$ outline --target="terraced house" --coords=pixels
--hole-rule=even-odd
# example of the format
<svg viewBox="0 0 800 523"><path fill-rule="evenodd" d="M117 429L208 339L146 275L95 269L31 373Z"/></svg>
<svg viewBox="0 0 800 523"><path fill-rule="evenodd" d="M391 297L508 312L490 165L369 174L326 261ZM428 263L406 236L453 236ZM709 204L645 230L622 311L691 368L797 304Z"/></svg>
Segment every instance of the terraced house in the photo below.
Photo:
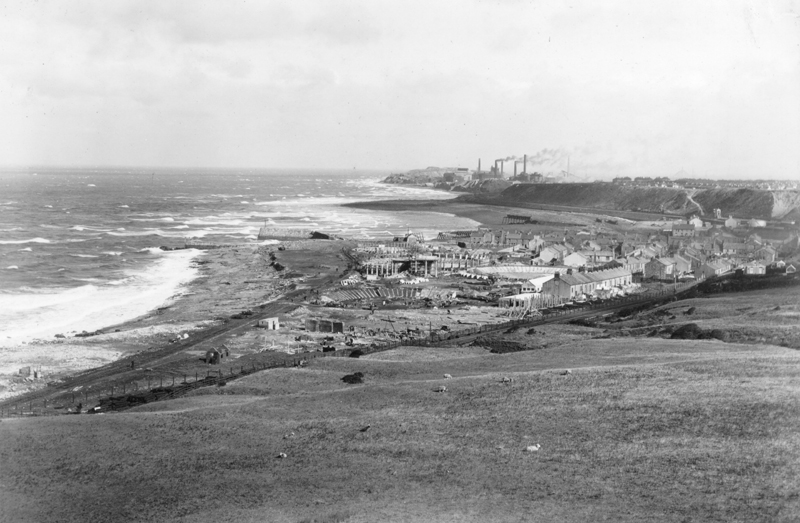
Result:
<svg viewBox="0 0 800 523"><path fill-rule="evenodd" d="M654 258L645 265L644 274L644 278L653 278L661 280L673 279L677 274L677 265L675 259L663 257L661 258Z"/></svg>
<svg viewBox="0 0 800 523"><path fill-rule="evenodd" d="M592 272L575 272L564 274L556 273L552 280L547 281L542 284L542 293L566 299L574 299L584 295L590 295L599 289L610 289L614 287L630 285L632 281L632 273L626 269L618 268Z"/></svg>

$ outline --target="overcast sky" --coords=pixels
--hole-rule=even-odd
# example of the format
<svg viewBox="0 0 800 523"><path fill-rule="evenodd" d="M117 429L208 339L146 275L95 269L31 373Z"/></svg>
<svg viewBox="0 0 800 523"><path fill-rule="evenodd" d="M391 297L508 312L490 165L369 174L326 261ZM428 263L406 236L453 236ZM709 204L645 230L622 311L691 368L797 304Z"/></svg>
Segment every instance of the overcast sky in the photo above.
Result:
<svg viewBox="0 0 800 523"><path fill-rule="evenodd" d="M287 1L33 1L3 2L0 13L0 165L76 165L412 169L430 165L475 167L480 157L485 167L497 157L535 155L542 171L565 169L568 156L572 172L588 177L622 175L673 176L682 169L695 176L800 178L800 1L774 0L566 2L453 0Z"/></svg>

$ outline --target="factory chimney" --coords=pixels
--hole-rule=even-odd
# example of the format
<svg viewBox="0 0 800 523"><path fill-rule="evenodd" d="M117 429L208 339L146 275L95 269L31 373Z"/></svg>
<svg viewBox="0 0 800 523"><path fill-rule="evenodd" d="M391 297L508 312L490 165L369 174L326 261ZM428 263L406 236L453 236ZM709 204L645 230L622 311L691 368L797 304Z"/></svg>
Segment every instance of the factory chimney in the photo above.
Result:
<svg viewBox="0 0 800 523"><path fill-rule="evenodd" d="M517 163L515 160L514 165L514 177L518 176L517 175Z"/></svg>
<svg viewBox="0 0 800 523"><path fill-rule="evenodd" d="M527 156L525 153L523 163L523 174L526 174L527 164Z"/></svg>
<svg viewBox="0 0 800 523"><path fill-rule="evenodd" d="M480 172L481 170L481 160L480 157L478 163L478 167L477 171Z"/></svg>

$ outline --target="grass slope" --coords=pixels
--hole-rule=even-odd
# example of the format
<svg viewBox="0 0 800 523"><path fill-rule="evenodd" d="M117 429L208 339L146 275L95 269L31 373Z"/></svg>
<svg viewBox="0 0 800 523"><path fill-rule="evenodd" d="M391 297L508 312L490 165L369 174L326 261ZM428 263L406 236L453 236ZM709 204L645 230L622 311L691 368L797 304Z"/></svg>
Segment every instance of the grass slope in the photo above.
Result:
<svg viewBox="0 0 800 523"><path fill-rule="evenodd" d="M772 346L625 338L576 340L565 346L496 356L474 349L445 349L403 348L367 358L314 360L308 369L280 369L256 374L205 394L113 415L10 420L0 422L0 521L169 521L176 522L231 521L597 521L792 521L800 511L797 471L800 467L800 353ZM345 385L339 378L356 370L365 373L365 385ZM543 445L538 452L522 452L535 442ZM515 376L511 385L498 383L503 375ZM444 383L447 393L432 392Z"/></svg>

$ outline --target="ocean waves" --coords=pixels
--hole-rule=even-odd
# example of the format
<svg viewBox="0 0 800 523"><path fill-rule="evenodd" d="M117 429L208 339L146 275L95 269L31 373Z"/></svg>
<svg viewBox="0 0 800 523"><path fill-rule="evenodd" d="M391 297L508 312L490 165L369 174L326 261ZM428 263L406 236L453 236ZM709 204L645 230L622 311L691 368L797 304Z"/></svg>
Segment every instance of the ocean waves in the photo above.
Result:
<svg viewBox="0 0 800 523"><path fill-rule="evenodd" d="M180 287L195 278L197 271L191 267L191 260L201 252L192 249L165 253L147 270L128 270L124 278L108 281L101 278L76 279L89 284L69 289L50 288L40 289L24 288L12 293L0 293L0 346L17 344L35 338L51 337L55 334L95 330L136 318L165 303L179 291Z"/></svg>
<svg viewBox="0 0 800 523"><path fill-rule="evenodd" d="M51 243L51 240L46 239L38 237L30 239L22 240L0 240L0 244L9 245L19 244L36 243Z"/></svg>
<svg viewBox="0 0 800 523"><path fill-rule="evenodd" d="M437 213L399 213L343 208L341 204L355 201L400 198L452 199L451 193L381 184L378 176L361 173L338 174L322 171L248 172L243 176L204 171L156 173L157 183L151 183L151 172L93 172L90 180L80 171L39 174L40 184L33 186L21 178L17 184L4 187L0 225L0 328L18 338L29 333L96 329L158 306L194 273L188 269L189 250L163 251L160 246L173 248L201 238L208 243L246 243L255 246L273 243L256 241L260 226L278 230L313 230L362 238L387 237L412 229L429 237L439 229L469 229L475 222ZM97 186L87 190L89 182L94 180ZM26 306L27 295L34 301Z"/></svg>

